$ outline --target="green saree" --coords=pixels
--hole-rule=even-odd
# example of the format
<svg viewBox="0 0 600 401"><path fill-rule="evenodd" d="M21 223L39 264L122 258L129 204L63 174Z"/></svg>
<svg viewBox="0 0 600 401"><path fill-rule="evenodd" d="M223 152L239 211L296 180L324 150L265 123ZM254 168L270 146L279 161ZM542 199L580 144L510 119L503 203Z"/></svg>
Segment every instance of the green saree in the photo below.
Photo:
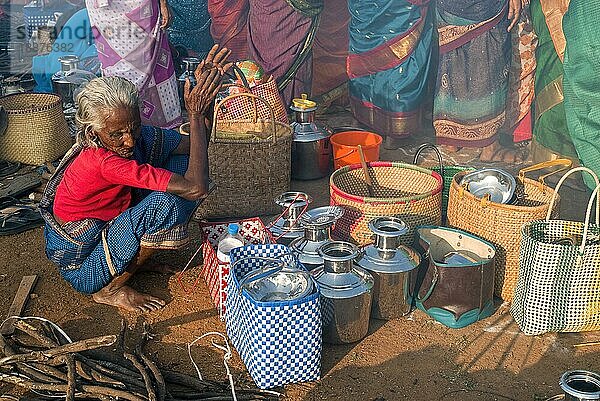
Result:
<svg viewBox="0 0 600 401"><path fill-rule="evenodd" d="M578 158L569 134L563 101L563 69L562 62L558 56L539 0L532 0L530 4L533 27L538 37L538 46L535 52L537 67L535 74L535 100L533 108L533 116L534 120L533 133L536 142L548 150L563 157Z"/></svg>
<svg viewBox="0 0 600 401"><path fill-rule="evenodd" d="M568 10L563 19L563 26L566 42L566 48L564 62L564 78L563 83L565 108L568 128L576 150L582 164L600 175L600 33L597 26L600 19L600 2L585 0L571 0ZM593 181L586 175L586 184L592 188Z"/></svg>
<svg viewBox="0 0 600 401"><path fill-rule="evenodd" d="M562 62L557 53L540 0L532 0L530 4L533 25L538 38L538 45L536 49L536 55L537 66L535 74L535 98L533 110L534 123L533 135L536 145L540 145L550 153L554 153L562 157L577 159L577 155L569 134L563 101L563 67Z"/></svg>

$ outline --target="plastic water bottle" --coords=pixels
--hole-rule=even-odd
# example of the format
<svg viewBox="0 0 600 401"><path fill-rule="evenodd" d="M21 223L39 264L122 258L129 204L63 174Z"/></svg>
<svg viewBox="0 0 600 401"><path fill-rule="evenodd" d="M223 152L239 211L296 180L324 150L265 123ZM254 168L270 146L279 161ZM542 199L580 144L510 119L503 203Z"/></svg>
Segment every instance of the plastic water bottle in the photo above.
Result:
<svg viewBox="0 0 600 401"><path fill-rule="evenodd" d="M218 260L224 263L230 263L230 258L229 253L232 249L243 246L244 242L243 238L239 232L239 225L234 223L228 225L228 229L224 236L220 240L218 244L217 251L217 256Z"/></svg>

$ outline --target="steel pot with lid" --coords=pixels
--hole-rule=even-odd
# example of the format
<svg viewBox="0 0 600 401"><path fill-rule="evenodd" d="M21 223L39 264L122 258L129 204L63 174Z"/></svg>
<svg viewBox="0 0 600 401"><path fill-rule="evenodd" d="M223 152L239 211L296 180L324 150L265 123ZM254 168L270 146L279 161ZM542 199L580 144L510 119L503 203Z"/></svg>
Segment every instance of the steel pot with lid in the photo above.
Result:
<svg viewBox="0 0 600 401"><path fill-rule="evenodd" d="M62 102L62 106L64 110L75 107L75 96L80 86L96 78L96 75L88 71L79 69L79 57L75 55L65 55L58 59L61 65L61 70L52 75L52 85L53 91L61 97Z"/></svg>
<svg viewBox="0 0 600 401"><path fill-rule="evenodd" d="M400 244L400 238L408 232L408 228L402 220L394 217L380 217L369 221L369 227L375 236L375 243L362 247L362 254L356 263L373 275L374 280L372 310L372 316L377 319L390 320L408 314L411 310L420 257L416 251Z"/></svg>
<svg viewBox="0 0 600 401"><path fill-rule="evenodd" d="M292 158L292 170L291 175L293 179L302 180L307 180L318 179L327 176L331 170L332 158L332 150L330 142L330 137L332 133L331 129L322 124L314 122L314 114L317 108L317 103L308 99L306 94L302 94L300 98L293 99L291 108L295 113L295 117L291 125L293 129Z"/></svg>
<svg viewBox="0 0 600 401"><path fill-rule="evenodd" d="M268 228L277 242L284 245L288 245L293 240L302 236L304 231L298 220L302 213L307 209L309 204L312 203L312 197L303 192L289 191L281 194L273 201L282 208L282 214L269 224Z"/></svg>
<svg viewBox="0 0 600 401"><path fill-rule="evenodd" d="M304 213L299 219L299 223L303 229L303 236L292 241L289 246L293 253L296 254L300 262L309 270L311 270L323 264L323 259L317 251L326 243L331 241L331 228L335 223L343 214L343 209L338 206L326 206L312 209Z"/></svg>
<svg viewBox="0 0 600 401"><path fill-rule="evenodd" d="M318 284L321 292L323 340L328 343L339 344L356 342L364 338L368 332L372 298L373 278L367 271L355 265L354 261L360 255L357 247L351 243L339 241L331 241L322 246L318 251L323 260L323 265L311 272Z"/></svg>

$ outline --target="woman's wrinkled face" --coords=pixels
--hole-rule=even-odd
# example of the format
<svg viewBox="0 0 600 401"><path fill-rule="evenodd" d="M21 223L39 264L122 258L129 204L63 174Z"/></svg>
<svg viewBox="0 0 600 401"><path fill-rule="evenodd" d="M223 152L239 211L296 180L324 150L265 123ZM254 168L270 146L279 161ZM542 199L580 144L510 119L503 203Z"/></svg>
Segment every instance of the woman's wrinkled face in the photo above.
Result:
<svg viewBox="0 0 600 401"><path fill-rule="evenodd" d="M103 129L95 132L98 137L105 148L112 151L125 158L132 158L135 143L141 134L141 123L139 109L120 108L109 111L106 118Z"/></svg>

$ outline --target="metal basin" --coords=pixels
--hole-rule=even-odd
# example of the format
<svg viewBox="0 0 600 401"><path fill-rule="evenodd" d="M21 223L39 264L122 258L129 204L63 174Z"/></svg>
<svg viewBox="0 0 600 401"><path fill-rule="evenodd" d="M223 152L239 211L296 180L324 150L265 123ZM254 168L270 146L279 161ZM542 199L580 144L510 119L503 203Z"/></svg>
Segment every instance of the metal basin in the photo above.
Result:
<svg viewBox="0 0 600 401"><path fill-rule="evenodd" d="M492 168L485 168L466 174L461 180L459 184L467 188L468 191L477 197L483 197L488 194L491 202L508 204L512 199L517 185L514 177L504 170Z"/></svg>

